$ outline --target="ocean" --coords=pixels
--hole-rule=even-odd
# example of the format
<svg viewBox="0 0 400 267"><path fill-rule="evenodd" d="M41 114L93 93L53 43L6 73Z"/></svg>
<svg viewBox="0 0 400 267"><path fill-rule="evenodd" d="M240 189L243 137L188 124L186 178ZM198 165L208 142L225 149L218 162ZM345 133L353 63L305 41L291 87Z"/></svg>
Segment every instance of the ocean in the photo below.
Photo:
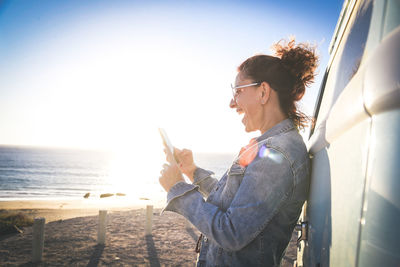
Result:
<svg viewBox="0 0 400 267"><path fill-rule="evenodd" d="M120 155L103 151L45 148L0 146L0 201L11 200L82 199L86 193L90 193L90 198L98 198L100 194L109 193L114 194L121 193L130 198L136 198L156 200L165 199L166 194L158 182L159 174L164 161L155 156L154 160L148 158L142 163L140 159L131 160L130 154ZM194 153L195 163L201 167L215 172L215 177L219 179L230 165L235 156L234 154Z"/></svg>

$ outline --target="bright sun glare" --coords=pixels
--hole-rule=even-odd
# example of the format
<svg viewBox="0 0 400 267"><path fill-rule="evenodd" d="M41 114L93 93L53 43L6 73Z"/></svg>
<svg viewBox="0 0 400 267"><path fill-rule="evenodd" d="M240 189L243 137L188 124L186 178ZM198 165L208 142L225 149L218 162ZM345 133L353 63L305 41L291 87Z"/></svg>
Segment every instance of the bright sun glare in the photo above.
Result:
<svg viewBox="0 0 400 267"><path fill-rule="evenodd" d="M109 182L113 187L114 193L119 192L134 196L148 197L150 192L162 189L156 183L164 160L163 149L157 128L165 128L175 147L191 149L195 152L221 152L235 153L253 137L259 133L245 134L239 115L228 107L231 96L229 85L234 79L237 67L241 61L257 52L270 53L269 46L274 42L294 31L292 23L276 26L271 19L265 20L264 12L245 12L238 18L235 11L242 10L241 6L201 5L187 9L166 4L140 5L133 3L112 8L105 8L98 5L77 7L59 17L51 10L61 4L47 7L37 6L38 11L43 12L42 20L37 19L36 13L25 20L11 20L21 32L10 29L10 58L6 58L11 62L0 75L6 92L2 95L0 109L0 122L3 127L0 132L0 138L4 144L105 149L110 150L114 154L109 171ZM318 38L312 31L305 31L303 40ZM26 25L32 19L32 33L17 24ZM308 23L300 22L301 29L309 29ZM312 101L303 106L313 107Z"/></svg>

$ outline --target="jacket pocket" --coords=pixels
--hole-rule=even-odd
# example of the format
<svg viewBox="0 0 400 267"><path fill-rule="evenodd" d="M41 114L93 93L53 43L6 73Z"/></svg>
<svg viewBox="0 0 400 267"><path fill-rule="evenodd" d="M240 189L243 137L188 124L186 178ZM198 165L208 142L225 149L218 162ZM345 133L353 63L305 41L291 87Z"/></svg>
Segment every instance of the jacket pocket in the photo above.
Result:
<svg viewBox="0 0 400 267"><path fill-rule="evenodd" d="M222 206L223 210L227 210L229 207L238 190L243 179L246 168L247 167L243 167L236 163L234 163L230 168L228 172L228 176L227 177L226 182L222 190L221 195Z"/></svg>
<svg viewBox="0 0 400 267"><path fill-rule="evenodd" d="M228 172L228 176L241 175L243 175L246 169L247 168L242 166L238 163L233 163Z"/></svg>

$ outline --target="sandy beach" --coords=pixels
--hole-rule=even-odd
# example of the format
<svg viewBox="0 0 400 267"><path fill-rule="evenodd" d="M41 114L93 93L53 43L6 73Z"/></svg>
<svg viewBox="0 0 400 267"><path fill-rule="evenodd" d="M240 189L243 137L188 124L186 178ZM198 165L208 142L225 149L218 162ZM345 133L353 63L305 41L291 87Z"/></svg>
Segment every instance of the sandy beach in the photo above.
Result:
<svg viewBox="0 0 400 267"><path fill-rule="evenodd" d="M195 266L196 256L194 250L199 233L183 216L170 212L166 212L160 216L160 206L156 204L153 214L153 226L152 235L146 236L144 232L145 224L146 204L153 204L144 202L133 205L117 205L118 203L110 201L99 206L99 202L75 201L61 201L0 201L0 210L11 210L18 211L33 217L42 217L46 218L43 260L39 265L31 263L32 243L32 227L25 227L22 234L13 234L0 237L0 266ZM98 216L99 209L108 209L106 241L105 246L97 245L97 238ZM291 266L296 256L295 234L284 258L282 266Z"/></svg>
<svg viewBox="0 0 400 267"><path fill-rule="evenodd" d="M156 208L160 209L163 207L163 203L158 203L142 200L137 200L133 201L122 198L110 197L111 198L99 199L65 200L61 199L49 200L28 200L6 201L0 201L0 210L7 210L21 212L33 218L36 217L44 217L47 223L48 222L86 216L98 215L99 210L118 211L125 211L144 208L148 205L152 205Z"/></svg>

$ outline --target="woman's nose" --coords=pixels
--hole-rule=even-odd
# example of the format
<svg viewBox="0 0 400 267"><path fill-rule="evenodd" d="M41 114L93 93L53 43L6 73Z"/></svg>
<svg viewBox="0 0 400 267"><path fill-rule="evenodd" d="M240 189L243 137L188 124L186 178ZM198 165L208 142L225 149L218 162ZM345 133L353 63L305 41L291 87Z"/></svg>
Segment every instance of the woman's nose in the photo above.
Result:
<svg viewBox="0 0 400 267"><path fill-rule="evenodd" d="M237 104L235 98L232 98L229 105L230 108L236 108L237 106Z"/></svg>

